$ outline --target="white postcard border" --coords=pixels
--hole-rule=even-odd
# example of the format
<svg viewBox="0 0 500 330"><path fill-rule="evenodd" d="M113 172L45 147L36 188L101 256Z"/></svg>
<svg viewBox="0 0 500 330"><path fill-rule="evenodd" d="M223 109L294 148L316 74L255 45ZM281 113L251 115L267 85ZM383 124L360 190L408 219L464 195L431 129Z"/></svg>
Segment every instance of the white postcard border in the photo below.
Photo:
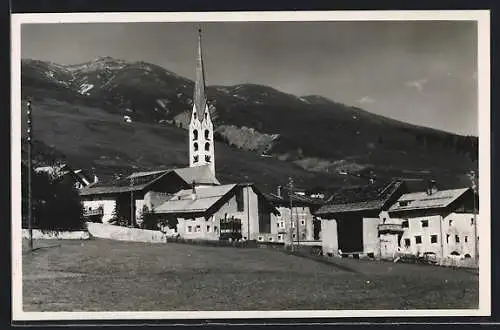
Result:
<svg viewBox="0 0 500 330"><path fill-rule="evenodd" d="M14 321L48 320L177 319L291 318L384 317L461 316L489 316L491 312L490 217L491 204L490 187L490 41L490 14L488 10L446 10L444 11L311 11L255 12L145 13L71 13L15 14L11 15L11 118L11 159L12 237L12 317ZM478 309L454 310L366 310L256 311L209 311L175 312L26 312L22 311L22 278L21 183L21 170L19 165L21 157L21 92L20 88L21 50L21 25L40 23L105 23L128 22L180 22L261 21L406 21L409 20L467 20L478 21L478 67L477 78L478 84L479 138L479 187L481 208L479 214L478 230L481 241L479 248L479 284L480 300Z"/></svg>

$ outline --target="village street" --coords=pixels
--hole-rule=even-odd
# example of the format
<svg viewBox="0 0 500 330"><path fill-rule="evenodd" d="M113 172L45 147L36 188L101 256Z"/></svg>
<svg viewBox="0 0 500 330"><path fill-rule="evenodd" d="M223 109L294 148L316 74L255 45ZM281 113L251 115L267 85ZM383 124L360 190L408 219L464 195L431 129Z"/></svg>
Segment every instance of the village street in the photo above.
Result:
<svg viewBox="0 0 500 330"><path fill-rule="evenodd" d="M94 239L86 241L71 241L39 240L35 241L35 251L29 253L27 240L23 241L23 303L25 311L161 311L216 310L276 310L379 309L423 309L478 308L479 275L470 270L377 261L368 261L338 258L331 264L290 255L270 249L243 249L224 247L212 247L170 243L164 244L150 244Z"/></svg>

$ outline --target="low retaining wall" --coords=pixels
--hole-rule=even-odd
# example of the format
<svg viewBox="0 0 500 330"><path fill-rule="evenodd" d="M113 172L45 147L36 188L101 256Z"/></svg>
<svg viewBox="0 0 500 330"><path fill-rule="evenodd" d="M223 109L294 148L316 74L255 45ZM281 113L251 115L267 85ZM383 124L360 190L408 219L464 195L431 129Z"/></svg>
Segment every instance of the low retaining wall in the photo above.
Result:
<svg viewBox="0 0 500 330"><path fill-rule="evenodd" d="M93 223L88 222L87 227L89 232L93 237L107 239L122 241L144 242L149 243L167 243L167 236L163 233L159 231L139 229L135 228L131 228L114 225L107 224Z"/></svg>
<svg viewBox="0 0 500 330"><path fill-rule="evenodd" d="M90 239L90 234L86 231L62 231L48 230L32 229L33 239L47 239L70 240L86 240ZM22 236L25 240L30 238L30 234L28 229L22 229Z"/></svg>

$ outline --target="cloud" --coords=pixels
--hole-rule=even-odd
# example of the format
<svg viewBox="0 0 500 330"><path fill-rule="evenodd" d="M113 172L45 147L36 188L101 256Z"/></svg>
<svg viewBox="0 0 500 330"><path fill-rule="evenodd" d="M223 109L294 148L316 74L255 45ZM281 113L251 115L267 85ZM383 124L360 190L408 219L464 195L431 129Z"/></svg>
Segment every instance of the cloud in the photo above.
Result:
<svg viewBox="0 0 500 330"><path fill-rule="evenodd" d="M356 101L356 102L360 104L370 104L375 102L375 100L374 99L369 97L370 96L366 96Z"/></svg>
<svg viewBox="0 0 500 330"><path fill-rule="evenodd" d="M412 88L416 88L419 92L423 92L423 88L424 86L428 81L428 79L420 79L418 80L414 80L408 81L404 84L408 87Z"/></svg>

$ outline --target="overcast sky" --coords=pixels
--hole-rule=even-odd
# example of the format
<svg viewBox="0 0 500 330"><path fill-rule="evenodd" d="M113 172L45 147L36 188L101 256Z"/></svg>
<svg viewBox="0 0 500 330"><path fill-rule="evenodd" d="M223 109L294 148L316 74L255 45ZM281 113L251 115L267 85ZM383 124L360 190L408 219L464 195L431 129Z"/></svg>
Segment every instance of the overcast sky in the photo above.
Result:
<svg viewBox="0 0 500 330"><path fill-rule="evenodd" d="M441 22L416 21L412 22L261 22L202 23L207 84L226 85L242 83L264 84L295 95L318 94L349 105L354 105L375 113L416 124L423 125L457 133L478 135L476 71L477 63L477 30L475 22ZM22 57L51 61L62 64L81 63L100 56L110 56L127 60L140 60L157 64L188 78L194 79L194 60L197 36L195 23L146 23L64 24L22 25Z"/></svg>

